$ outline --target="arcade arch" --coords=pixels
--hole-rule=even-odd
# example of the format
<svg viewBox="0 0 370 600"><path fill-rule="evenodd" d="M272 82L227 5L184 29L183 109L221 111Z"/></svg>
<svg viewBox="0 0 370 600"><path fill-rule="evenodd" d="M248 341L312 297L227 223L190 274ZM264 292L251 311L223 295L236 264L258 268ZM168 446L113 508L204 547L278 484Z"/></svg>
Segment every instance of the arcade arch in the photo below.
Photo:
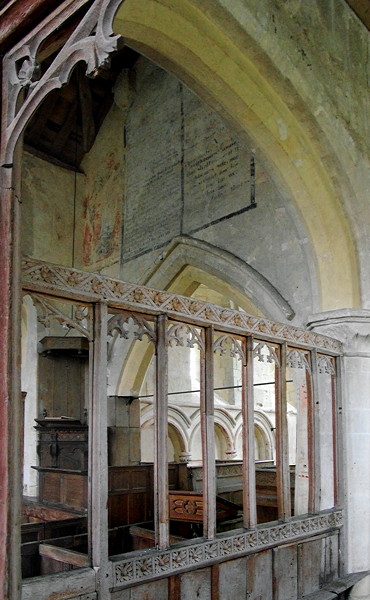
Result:
<svg viewBox="0 0 370 600"><path fill-rule="evenodd" d="M359 306L359 293L358 270L353 235L334 188L322 164L322 160L293 111L283 102L277 90L271 86L258 67L249 57L248 46L253 43L214 0L207 0L207 10L200 10L195 1L174 2L145 0L139 4L131 0L126 0L118 9L114 21L114 30L123 36L129 45L176 75L217 111L233 121L239 129L246 131L259 147L263 148L270 162L274 165L297 204L309 231L320 281L320 298L316 310L328 310L343 306Z"/></svg>

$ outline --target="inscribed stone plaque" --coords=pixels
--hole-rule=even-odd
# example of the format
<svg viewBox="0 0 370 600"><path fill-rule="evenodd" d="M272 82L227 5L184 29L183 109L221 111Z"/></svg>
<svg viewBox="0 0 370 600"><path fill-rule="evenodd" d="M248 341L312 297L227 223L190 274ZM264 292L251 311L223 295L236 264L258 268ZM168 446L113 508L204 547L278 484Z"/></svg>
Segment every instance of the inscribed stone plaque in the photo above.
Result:
<svg viewBox="0 0 370 600"><path fill-rule="evenodd" d="M124 219L123 259L127 260L146 250L151 250L170 240L179 233L182 207L181 202L181 168L180 159L181 155L180 85L178 81L161 70L153 67L153 71L145 74L144 79L129 111L126 127L126 197Z"/></svg>
<svg viewBox="0 0 370 600"><path fill-rule="evenodd" d="M202 101L172 76L143 59L136 66L136 84L133 101L129 109L126 125L126 180L122 260L126 261L165 245L174 237L180 234L190 234L209 225L214 221L246 207L250 202L249 176L250 172L250 153L240 136Z"/></svg>
<svg viewBox="0 0 370 600"><path fill-rule="evenodd" d="M184 107L185 121L184 152L184 233L190 232L226 215L247 206L250 202L249 191L249 174L250 152L237 134L215 113L188 90L184 87Z"/></svg>

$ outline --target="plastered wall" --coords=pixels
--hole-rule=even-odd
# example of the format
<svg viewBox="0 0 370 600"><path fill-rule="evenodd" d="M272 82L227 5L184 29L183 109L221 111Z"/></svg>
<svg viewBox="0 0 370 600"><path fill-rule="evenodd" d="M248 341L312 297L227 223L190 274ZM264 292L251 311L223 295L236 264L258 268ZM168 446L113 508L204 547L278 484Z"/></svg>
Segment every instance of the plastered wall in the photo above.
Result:
<svg viewBox="0 0 370 600"><path fill-rule="evenodd" d="M306 232L297 212L286 191L274 181L273 167L266 163L263 153L209 108L175 78L145 59L140 59L135 67L133 88L125 126L126 134L126 175L121 274L123 279L134 281L141 277L145 278L159 267L161 259L172 239L179 235L187 235L229 252L251 266L264 276L291 302L297 313L312 310L316 291L314 270ZM255 192L256 208L243 212L250 203L250 162L255 156Z"/></svg>
<svg viewBox="0 0 370 600"><path fill-rule="evenodd" d="M255 51L259 68L267 75L271 84L278 87L288 105L299 114L302 123L310 132L312 144L323 145L319 151L326 170L334 184L355 235L359 259L363 308L370 307L369 279L367 275L366 258L369 253L370 212L367 207L370 187L369 118L369 32L343 0L285 0L265 0L237 1L220 0L219 4L237 21L260 51Z"/></svg>
<svg viewBox="0 0 370 600"><path fill-rule="evenodd" d="M315 310L318 294L314 260L307 232L296 208L283 186L277 183L273 167L266 160L262 151L220 117L175 78L146 59L140 57L131 73L123 72L116 85L115 102L98 134L93 147L81 164L84 174L75 174L25 154L23 193L25 197L24 230L24 251L38 257L139 282L145 281L160 268L161 261L173 239L180 235L205 242L250 266L268 280L291 305L298 321L304 321L306 315ZM258 205L246 211L252 200ZM254 180L250 168L255 170Z"/></svg>
<svg viewBox="0 0 370 600"><path fill-rule="evenodd" d="M75 228L75 208L79 202L80 181L83 176L49 163L24 151L22 166L21 248L24 254L35 257L41 260L72 266L74 261L74 243L73 232Z"/></svg>

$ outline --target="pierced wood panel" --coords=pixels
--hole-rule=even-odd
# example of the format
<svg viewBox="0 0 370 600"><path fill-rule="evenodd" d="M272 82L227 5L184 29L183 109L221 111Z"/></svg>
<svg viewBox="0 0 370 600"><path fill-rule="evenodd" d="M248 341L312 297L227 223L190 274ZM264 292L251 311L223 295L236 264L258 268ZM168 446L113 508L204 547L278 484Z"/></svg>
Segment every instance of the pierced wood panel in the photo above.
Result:
<svg viewBox="0 0 370 600"><path fill-rule="evenodd" d="M180 520L195 523L203 523L203 494L195 492L184 491L182 492L173 492L169 494L169 518L175 520Z"/></svg>
<svg viewBox="0 0 370 600"><path fill-rule="evenodd" d="M281 323L277 323L236 310L229 309L191 298L113 279L105 276L47 263L24 256L22 266L22 279L24 289L43 293L52 292L63 297L76 298L92 301L105 300L118 307L154 314L165 314L201 325L212 324L217 328L237 333L252 334L258 338L271 339L309 347L315 347L335 353L341 353L342 344L337 340L312 332Z"/></svg>

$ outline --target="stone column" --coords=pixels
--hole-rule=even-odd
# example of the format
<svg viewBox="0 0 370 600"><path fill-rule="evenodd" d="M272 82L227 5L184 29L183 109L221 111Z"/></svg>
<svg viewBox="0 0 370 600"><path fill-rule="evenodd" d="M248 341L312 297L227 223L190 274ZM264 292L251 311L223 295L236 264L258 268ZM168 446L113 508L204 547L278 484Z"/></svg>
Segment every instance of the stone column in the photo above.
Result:
<svg viewBox="0 0 370 600"><path fill-rule="evenodd" d="M179 453L179 462L184 463L188 463L191 459L191 453L185 451Z"/></svg>
<svg viewBox="0 0 370 600"><path fill-rule="evenodd" d="M370 368L370 310L350 309L343 309L313 315L308 324L309 328L319 333L339 339L343 344L342 404L343 414L343 472L339 475L344 477L344 500L347 553L344 558L348 573L370 570ZM354 587L350 596L352 600L364 600L370 597L370 577L367 577Z"/></svg>

